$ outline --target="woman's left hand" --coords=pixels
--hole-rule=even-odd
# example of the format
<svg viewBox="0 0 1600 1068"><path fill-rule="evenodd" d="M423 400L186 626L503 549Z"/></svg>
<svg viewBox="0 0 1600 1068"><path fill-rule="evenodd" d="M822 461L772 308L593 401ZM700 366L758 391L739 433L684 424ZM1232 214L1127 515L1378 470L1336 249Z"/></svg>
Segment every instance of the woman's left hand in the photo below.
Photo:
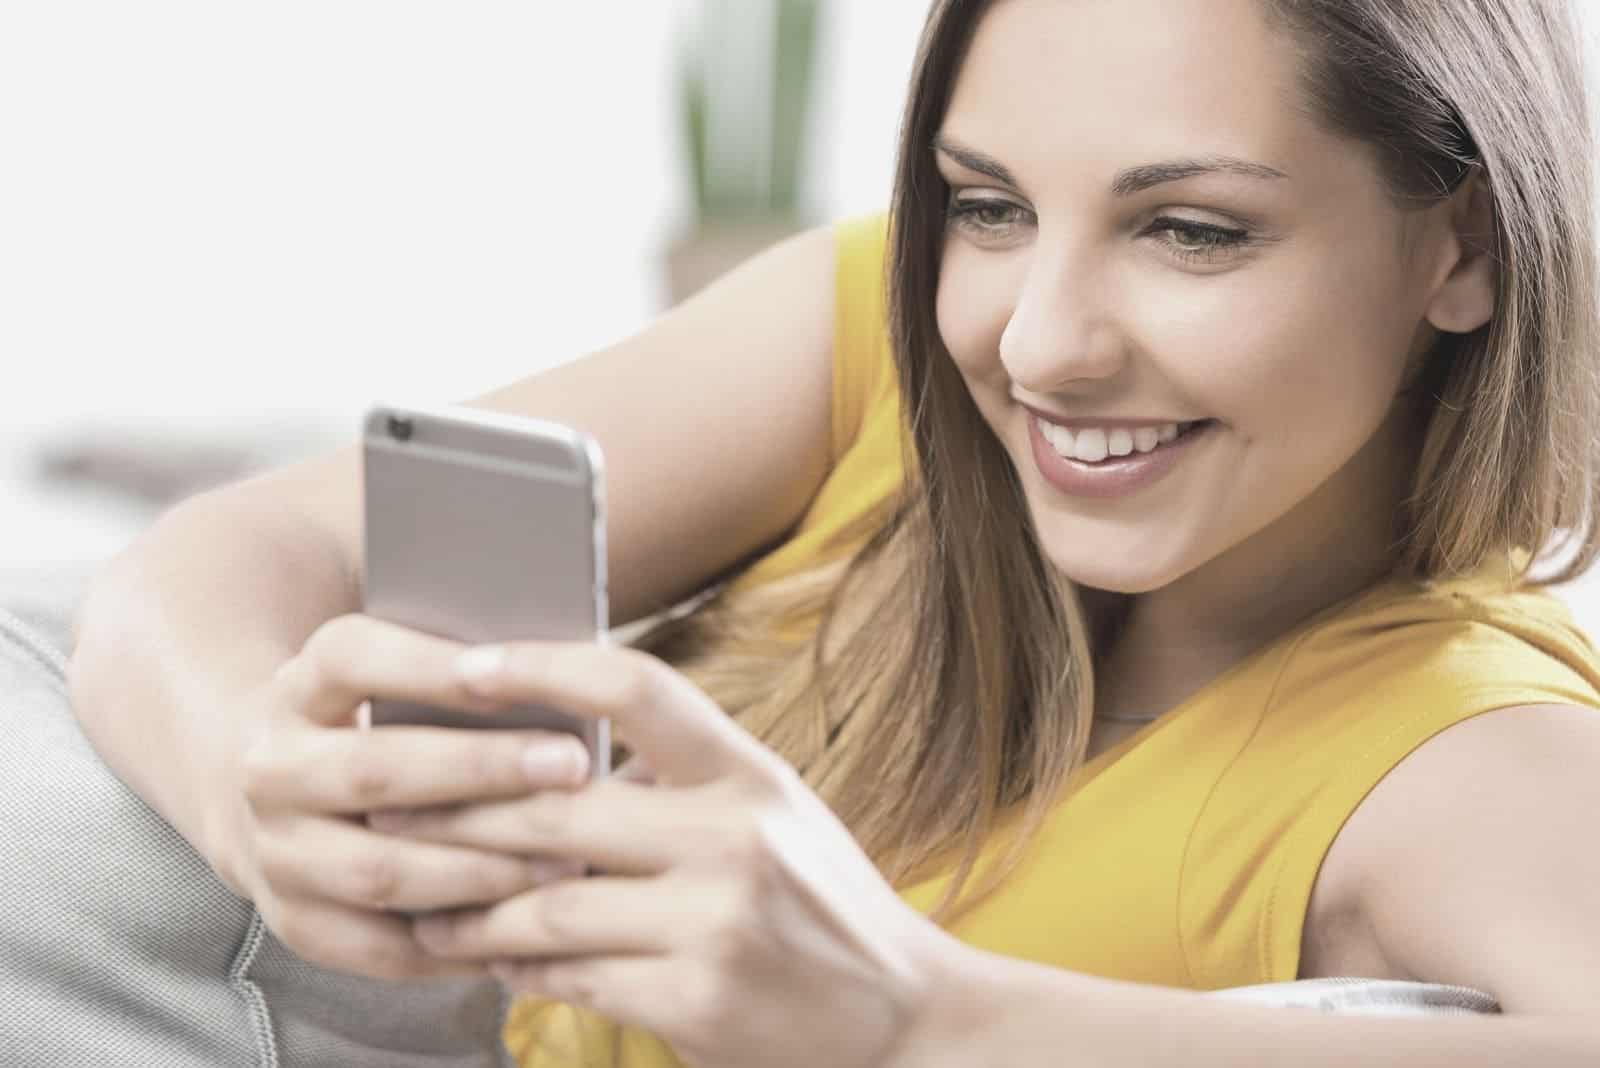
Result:
<svg viewBox="0 0 1600 1068"><path fill-rule="evenodd" d="M698 687L654 657L629 649L588 644L515 643L487 651L469 685L488 698L548 705L588 717L606 717L654 771L655 784L604 778L572 792L548 791L522 799L375 816L375 828L428 840L512 853L562 857L601 868L606 874L551 882L494 906L416 920L416 937L429 952L448 959L489 962L510 988L582 1006L657 1034L697 1066L877 1066L889 1063L920 1015L952 939L899 898L835 817L785 762L737 726Z"/></svg>

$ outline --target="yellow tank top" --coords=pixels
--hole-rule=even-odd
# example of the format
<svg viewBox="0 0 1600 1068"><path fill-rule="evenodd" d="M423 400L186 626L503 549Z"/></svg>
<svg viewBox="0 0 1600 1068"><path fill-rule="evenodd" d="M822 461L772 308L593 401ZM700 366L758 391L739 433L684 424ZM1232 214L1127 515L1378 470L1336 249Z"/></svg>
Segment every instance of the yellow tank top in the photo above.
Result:
<svg viewBox="0 0 1600 1068"><path fill-rule="evenodd" d="M1480 575L1426 587L1402 580L1386 581L1324 611L1236 665L1167 714L1079 769L1009 882L953 923L952 934L990 951L1099 976L1202 990L1292 980L1298 975L1302 923L1318 868L1339 829L1373 786L1416 747L1455 723L1497 708L1550 702L1600 707L1600 656L1557 599L1543 592L1514 589L1487 568ZM832 534L893 491L900 478L899 412L884 316L885 223L880 216L839 227L833 429L836 466L792 539L753 566L740 582L769 581L807 566ZM525 1068L667 1068L680 1062L654 1037L560 1005L529 1001L515 1005L506 1030L508 1045ZM943 876L900 889L907 902L927 912L946 883Z"/></svg>

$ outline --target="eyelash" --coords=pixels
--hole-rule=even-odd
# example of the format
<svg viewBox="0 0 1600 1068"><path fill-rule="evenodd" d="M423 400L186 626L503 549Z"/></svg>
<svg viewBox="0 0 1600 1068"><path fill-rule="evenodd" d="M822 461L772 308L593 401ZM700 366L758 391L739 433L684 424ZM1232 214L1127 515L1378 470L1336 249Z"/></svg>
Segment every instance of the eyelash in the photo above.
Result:
<svg viewBox="0 0 1600 1068"><path fill-rule="evenodd" d="M1169 252L1181 261L1191 263L1209 263L1248 244L1252 238L1247 230L1224 227L1164 215L1152 221L1140 235L1181 234L1193 241L1197 239L1207 243L1202 247L1186 248L1173 242L1170 237L1161 241ZM1010 227L1020 224L1019 216L1032 216L1028 210L1008 201L993 199L975 199L959 200L952 198L947 209L947 218L952 225L964 230L979 241L1007 237ZM1009 221L1002 223L981 221L981 215L997 211L1009 216Z"/></svg>

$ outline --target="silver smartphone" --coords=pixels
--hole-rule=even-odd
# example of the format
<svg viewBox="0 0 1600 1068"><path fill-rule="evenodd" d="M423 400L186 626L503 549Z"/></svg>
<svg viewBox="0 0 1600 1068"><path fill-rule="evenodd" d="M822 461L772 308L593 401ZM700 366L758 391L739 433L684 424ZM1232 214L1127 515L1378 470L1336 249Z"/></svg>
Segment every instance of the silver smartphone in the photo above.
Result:
<svg viewBox="0 0 1600 1068"><path fill-rule="evenodd" d="M364 543L364 611L373 617L471 644L519 640L604 640L608 627L603 459L594 438L565 425L462 407L425 408L378 405L367 411L363 429ZM534 705L491 716L388 700L370 701L370 723L506 729L539 728L571 732L584 740L595 776L609 772L610 724Z"/></svg>

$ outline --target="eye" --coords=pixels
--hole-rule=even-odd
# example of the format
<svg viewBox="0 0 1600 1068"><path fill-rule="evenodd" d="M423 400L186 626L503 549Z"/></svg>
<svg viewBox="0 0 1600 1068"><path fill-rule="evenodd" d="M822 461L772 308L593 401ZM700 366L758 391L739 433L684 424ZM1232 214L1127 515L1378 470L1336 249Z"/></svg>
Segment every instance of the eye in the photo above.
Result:
<svg viewBox="0 0 1600 1068"><path fill-rule="evenodd" d="M1035 220L1032 211L1012 201L993 197L963 197L952 195L947 208L947 219L952 228L959 230L980 244L996 245L1006 243Z"/></svg>
<svg viewBox="0 0 1600 1068"><path fill-rule="evenodd" d="M1167 235L1159 239L1175 257L1186 262L1216 262L1250 243L1249 231L1173 217L1162 217L1153 221L1144 233L1151 235Z"/></svg>

